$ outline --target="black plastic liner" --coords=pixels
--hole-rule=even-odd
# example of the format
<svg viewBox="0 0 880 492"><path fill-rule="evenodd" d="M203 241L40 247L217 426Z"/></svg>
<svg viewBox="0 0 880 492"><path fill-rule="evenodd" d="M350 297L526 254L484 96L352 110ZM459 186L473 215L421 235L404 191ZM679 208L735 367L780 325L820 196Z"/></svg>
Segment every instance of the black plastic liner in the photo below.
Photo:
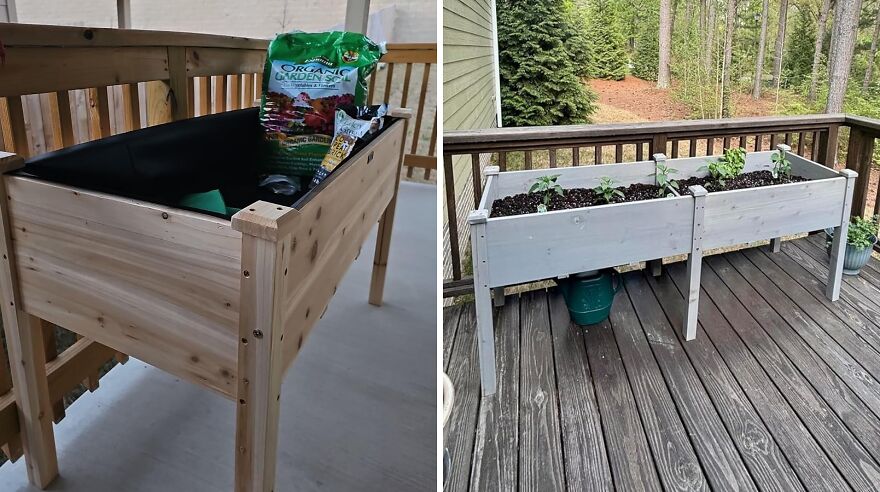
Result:
<svg viewBox="0 0 880 492"><path fill-rule="evenodd" d="M179 203L184 195L219 189L228 207L242 208L258 200L290 206L307 193L307 189L293 196L282 196L258 188L256 171L261 135L258 117L259 108L249 108L179 121L147 128L73 146L26 160L26 165L17 174L172 207L183 208ZM196 210L201 213L228 218L229 215Z"/></svg>

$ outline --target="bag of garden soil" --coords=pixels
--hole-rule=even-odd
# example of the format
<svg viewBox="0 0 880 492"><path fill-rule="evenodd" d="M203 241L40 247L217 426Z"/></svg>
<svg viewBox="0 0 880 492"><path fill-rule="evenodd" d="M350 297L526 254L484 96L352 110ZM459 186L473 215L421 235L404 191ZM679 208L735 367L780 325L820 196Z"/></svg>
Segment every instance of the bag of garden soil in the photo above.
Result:
<svg viewBox="0 0 880 492"><path fill-rule="evenodd" d="M279 35L270 43L264 70L260 116L263 133L262 154L258 170L261 176L272 176L276 189L300 189L300 178L304 185L312 178L328 151L333 137L337 106L347 104L364 105L367 93L366 79L375 68L385 49L362 34L336 31L323 33L293 32ZM291 178L289 183L278 183L278 176Z"/></svg>
<svg viewBox="0 0 880 492"><path fill-rule="evenodd" d="M384 127L384 117L387 112L387 106L383 104L376 106L362 107L351 105L340 106L336 112L334 136L329 149L322 162L311 180L310 187L316 186L338 167L353 151L357 145L368 141Z"/></svg>

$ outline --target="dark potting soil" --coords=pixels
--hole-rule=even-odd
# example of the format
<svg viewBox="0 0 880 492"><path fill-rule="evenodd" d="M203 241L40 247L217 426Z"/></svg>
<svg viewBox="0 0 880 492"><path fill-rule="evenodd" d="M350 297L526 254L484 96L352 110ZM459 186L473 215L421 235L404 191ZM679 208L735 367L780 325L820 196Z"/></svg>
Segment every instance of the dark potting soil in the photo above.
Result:
<svg viewBox="0 0 880 492"><path fill-rule="evenodd" d="M547 208L548 211L586 207L611 203L631 202L659 198L659 186L643 184L633 184L626 187L616 188L624 193L624 197L614 195L610 202L606 202L603 196L596 193L593 189L585 188L578 188L566 189L563 197L553 192ZM521 193L494 200L491 217L500 217L536 213L538 205L542 203L544 193Z"/></svg>
<svg viewBox="0 0 880 492"><path fill-rule="evenodd" d="M682 195L690 195L689 186L696 185L702 185L708 192L725 191L760 187L798 182L808 181L807 179L799 176L785 176L783 175L778 178L774 178L771 172L764 170L744 173L732 179L725 181L724 185L719 184L710 177L695 177L679 180L679 190Z"/></svg>

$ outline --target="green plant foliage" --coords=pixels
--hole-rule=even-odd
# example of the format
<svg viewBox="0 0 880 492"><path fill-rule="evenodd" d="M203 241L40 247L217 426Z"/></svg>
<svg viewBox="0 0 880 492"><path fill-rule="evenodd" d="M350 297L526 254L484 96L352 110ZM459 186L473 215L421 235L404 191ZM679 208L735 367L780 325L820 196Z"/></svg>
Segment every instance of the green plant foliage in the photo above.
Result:
<svg viewBox="0 0 880 492"><path fill-rule="evenodd" d="M587 89L580 79L563 40L569 30L563 0L552 0L537 2L522 0L499 0L497 4L498 32L502 109L505 126L565 125L590 122L589 117L595 110L596 95Z"/></svg>
<svg viewBox="0 0 880 492"><path fill-rule="evenodd" d="M786 152L782 150L778 150L773 154L771 156L771 160L773 164L771 171L772 176L777 179L781 176L790 176L791 172L791 164L786 155Z"/></svg>
<svg viewBox="0 0 880 492"><path fill-rule="evenodd" d="M615 10L610 7L610 2L606 0L593 0L589 13L588 30L587 38L589 42L590 61L589 71L592 77L615 80L621 80L626 76L628 59L625 47L625 40L621 32L615 17Z"/></svg>
<svg viewBox="0 0 880 492"><path fill-rule="evenodd" d="M653 11L643 17L643 28L639 30L638 35L635 41L635 49L633 57L632 75L647 80L656 81L658 76L659 56L659 12Z"/></svg>
<svg viewBox="0 0 880 492"><path fill-rule="evenodd" d="M615 187L615 181L610 177L602 177L598 186L593 190L598 194L602 196L607 203L612 203L613 198L616 196L621 198L625 197L624 193Z"/></svg>
<svg viewBox="0 0 880 492"><path fill-rule="evenodd" d="M535 183L530 187L529 192L532 193L543 193L542 204L538 204L537 211L542 213L546 212L553 192L557 193L560 196L564 196L564 189L556 183L556 181L560 175L546 175L537 178Z"/></svg>
<svg viewBox="0 0 880 492"><path fill-rule="evenodd" d="M880 223L880 216L875 215L872 219L867 219L857 216L852 219L848 227L847 242L850 245L858 249L863 249L871 247L877 241L878 227Z"/></svg>
<svg viewBox="0 0 880 492"><path fill-rule="evenodd" d="M786 48L783 58L783 71L782 84L787 87L808 83L811 75L816 27L816 18L806 9L796 9L796 13L793 27L786 43Z"/></svg>
<svg viewBox="0 0 880 492"><path fill-rule="evenodd" d="M678 170L669 167L663 164L658 163L656 167L656 181L659 188L659 197L665 197L674 196L673 190L678 191L679 189L679 183L675 180L670 178L670 174L678 173Z"/></svg>
<svg viewBox="0 0 880 492"><path fill-rule="evenodd" d="M733 148L725 149L723 154L718 160L700 168L708 171L713 180L723 187L728 179L732 179L741 174L744 167L746 151L739 147Z"/></svg>
<svg viewBox="0 0 880 492"><path fill-rule="evenodd" d="M567 31L564 37L564 44L574 68L575 73L578 77L585 78L590 76L590 51L589 41L587 37L587 20L584 9L581 8L571 0L565 0L566 27Z"/></svg>

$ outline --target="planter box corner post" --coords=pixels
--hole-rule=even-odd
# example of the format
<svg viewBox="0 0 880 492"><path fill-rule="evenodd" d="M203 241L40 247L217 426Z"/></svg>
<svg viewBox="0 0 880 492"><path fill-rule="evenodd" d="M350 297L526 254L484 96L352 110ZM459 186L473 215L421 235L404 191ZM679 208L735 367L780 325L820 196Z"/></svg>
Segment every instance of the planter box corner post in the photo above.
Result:
<svg viewBox="0 0 880 492"><path fill-rule="evenodd" d="M846 242L851 211L856 178L859 174L854 171L849 169L844 169L838 172L847 179L844 200L841 215L841 220L840 225L834 228L834 234L831 252L826 289L826 297L833 302L839 300L843 271L843 265L845 257Z"/></svg>
<svg viewBox="0 0 880 492"><path fill-rule="evenodd" d="M479 358L482 388L482 396L492 396L496 390L495 356L493 326L492 297L488 275L486 225L488 214L486 210L474 210L468 217L471 233L472 258L473 266L475 303L478 337Z"/></svg>

